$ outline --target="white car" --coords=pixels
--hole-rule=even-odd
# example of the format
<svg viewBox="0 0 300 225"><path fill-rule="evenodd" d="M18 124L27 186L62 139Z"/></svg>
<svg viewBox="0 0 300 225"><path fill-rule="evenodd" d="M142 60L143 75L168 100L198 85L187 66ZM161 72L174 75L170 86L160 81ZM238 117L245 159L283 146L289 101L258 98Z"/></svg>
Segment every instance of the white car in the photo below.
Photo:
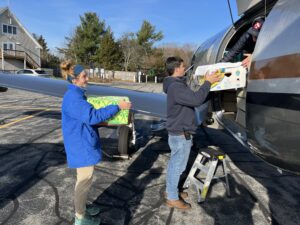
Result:
<svg viewBox="0 0 300 225"><path fill-rule="evenodd" d="M42 77L49 77L47 78L51 77L50 74L46 73L44 70L40 69L21 69L23 70L19 70L15 73L23 75L28 75Z"/></svg>

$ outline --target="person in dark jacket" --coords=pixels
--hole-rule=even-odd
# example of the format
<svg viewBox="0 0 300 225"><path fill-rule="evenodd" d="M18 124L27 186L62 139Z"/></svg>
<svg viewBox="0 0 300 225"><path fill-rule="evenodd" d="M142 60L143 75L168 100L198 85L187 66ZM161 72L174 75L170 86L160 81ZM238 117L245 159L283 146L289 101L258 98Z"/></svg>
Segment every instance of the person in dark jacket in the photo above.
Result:
<svg viewBox="0 0 300 225"><path fill-rule="evenodd" d="M185 169L187 164L192 144L192 134L194 134L197 128L194 107L200 106L205 100L209 92L212 83L219 81L220 79L218 75L214 73L210 75L205 75L205 81L198 91L194 92L187 86L185 76L184 78L185 68L183 60L178 57L169 57L166 61L165 65L169 77L166 77L163 82L163 89L167 96L167 123L166 127L168 132L168 141L171 151L171 156L168 164L166 180L166 202L169 207L183 209L189 209L191 206L183 200L188 194L184 192L180 193L180 197L179 199L178 186L180 176Z"/></svg>
<svg viewBox="0 0 300 225"><path fill-rule="evenodd" d="M257 17L253 22L251 28L248 29L240 38L236 43L229 51L220 61L221 62L231 62L234 58L235 56L244 51L248 53L249 54L245 54L246 58L242 61L242 65L246 68L249 68L251 62L252 56L252 54L254 50L257 38L262 27L264 22L264 18L260 17Z"/></svg>
<svg viewBox="0 0 300 225"><path fill-rule="evenodd" d="M94 169L94 165L100 162L102 157L101 152L100 139L98 131L97 124L106 120L112 117L118 112L123 109L128 109L132 106L130 102L120 101L118 105L110 105L96 110L92 105L88 103L85 94L85 89L89 80L83 66L79 65L73 65L71 62L67 61L61 64L62 75L70 82L68 89L64 95L62 105L62 131L64 140L64 144L67 157L67 163L69 168L75 168L77 172L77 179L75 187L75 194L74 198L75 210L75 225L95 225L100 223L100 219L91 216L98 214L100 209L96 208L86 208L87 195L92 183L92 177Z"/></svg>

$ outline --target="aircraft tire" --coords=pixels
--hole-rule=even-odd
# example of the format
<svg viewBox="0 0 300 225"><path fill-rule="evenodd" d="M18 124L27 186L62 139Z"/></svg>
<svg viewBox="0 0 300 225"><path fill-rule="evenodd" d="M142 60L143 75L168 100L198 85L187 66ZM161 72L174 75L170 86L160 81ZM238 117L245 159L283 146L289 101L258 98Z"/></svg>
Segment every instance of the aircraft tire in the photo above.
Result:
<svg viewBox="0 0 300 225"><path fill-rule="evenodd" d="M8 89L9 88L3 87L0 86L0 92L6 92Z"/></svg>
<svg viewBox="0 0 300 225"><path fill-rule="evenodd" d="M131 132L129 127L127 126L120 126L119 130L118 147L118 151L120 155L128 155L129 148L130 132Z"/></svg>

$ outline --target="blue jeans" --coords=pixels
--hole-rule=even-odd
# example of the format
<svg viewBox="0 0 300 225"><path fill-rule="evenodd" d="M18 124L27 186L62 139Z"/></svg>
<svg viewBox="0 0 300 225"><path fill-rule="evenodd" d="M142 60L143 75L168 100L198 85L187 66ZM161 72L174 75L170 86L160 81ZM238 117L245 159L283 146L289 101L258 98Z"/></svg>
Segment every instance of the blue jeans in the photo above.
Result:
<svg viewBox="0 0 300 225"><path fill-rule="evenodd" d="M168 141L171 151L171 156L168 164L166 180L166 185L167 199L172 200L177 200L179 199L178 194L178 185L180 177L180 176L186 168L192 144L192 137L191 140L186 140L184 136L182 135L175 136L171 135L169 135Z"/></svg>

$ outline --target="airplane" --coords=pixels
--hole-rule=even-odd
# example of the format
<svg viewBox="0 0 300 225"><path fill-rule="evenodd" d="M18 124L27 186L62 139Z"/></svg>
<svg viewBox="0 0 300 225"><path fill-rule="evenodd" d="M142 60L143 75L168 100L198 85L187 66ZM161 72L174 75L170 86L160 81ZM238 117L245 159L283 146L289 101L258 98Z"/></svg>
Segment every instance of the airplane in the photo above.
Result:
<svg viewBox="0 0 300 225"><path fill-rule="evenodd" d="M237 41L242 34L250 28L253 20L259 16L266 17L265 22L259 34L253 54L251 66L247 78L247 86L242 89L221 91L214 94L211 101L211 107L217 122L227 129L239 142L250 149L253 153L274 166L300 174L300 121L299 117L300 103L300 66L299 62L300 56L300 13L300 0L253 0L247 1L237 0L238 12L243 16L231 26L206 41L196 50L191 63L194 67L190 74L194 73L198 66L218 63L223 56ZM190 76L190 85L192 89L196 89L194 79ZM213 123L213 117L209 120Z"/></svg>
<svg viewBox="0 0 300 225"><path fill-rule="evenodd" d="M222 31L202 44L195 52L191 62L190 70L187 74L191 89L198 88L192 75L198 66L218 63L225 53L251 25L252 20L258 16L265 16L266 20L257 40L247 80L247 86L241 89L226 90L213 93L211 101L212 112L216 121L228 130L239 142L265 161L278 168L300 174L300 138L300 121L299 117L300 103L300 90L297 86L300 82L300 66L298 62L300 57L300 13L300 0L251 0L247 1L237 0L237 5L242 16L228 28ZM87 94L92 95L107 96L111 95L120 96L128 96L133 104L133 113L140 113L166 119L166 95L160 94L148 93L97 85L88 87ZM14 88L62 97L66 89L67 81L55 80L44 78L28 77L20 75L16 76L5 74L0 74L0 85L4 88ZM123 126L119 135L119 154L127 154L130 133L134 131L134 127ZM213 118L209 119L213 123Z"/></svg>

